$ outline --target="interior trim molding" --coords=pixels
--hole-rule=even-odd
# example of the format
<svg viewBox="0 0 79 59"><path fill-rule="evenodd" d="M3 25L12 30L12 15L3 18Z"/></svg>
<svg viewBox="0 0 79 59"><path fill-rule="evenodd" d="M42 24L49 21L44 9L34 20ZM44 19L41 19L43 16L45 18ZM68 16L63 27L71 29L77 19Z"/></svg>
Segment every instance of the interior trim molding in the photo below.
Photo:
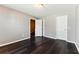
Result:
<svg viewBox="0 0 79 59"><path fill-rule="evenodd" d="M79 53L79 43L75 42L76 41L71 41L67 40L67 42L74 43L75 44L78 51Z"/></svg>
<svg viewBox="0 0 79 59"><path fill-rule="evenodd" d="M30 38L30 37L26 38L25 38L14 41L8 43L2 44L0 46L1 47L11 44L22 41Z"/></svg>
<svg viewBox="0 0 79 59"><path fill-rule="evenodd" d="M55 37L44 35L44 37L47 37L53 39L53 38L56 39L56 37Z"/></svg>
<svg viewBox="0 0 79 59"><path fill-rule="evenodd" d="M66 40L67 42L74 43L75 44L78 51L79 53L79 43L72 41ZM54 37L53 37L45 35L43 36L46 37L53 39L53 38L56 39L58 38ZM64 39L59 39L62 40Z"/></svg>

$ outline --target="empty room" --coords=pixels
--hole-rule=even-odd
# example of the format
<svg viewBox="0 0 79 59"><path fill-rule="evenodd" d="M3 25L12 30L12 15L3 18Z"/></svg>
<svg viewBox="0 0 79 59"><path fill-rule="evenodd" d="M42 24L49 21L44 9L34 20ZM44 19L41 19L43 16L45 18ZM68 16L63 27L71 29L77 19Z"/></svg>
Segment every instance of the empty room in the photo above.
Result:
<svg viewBox="0 0 79 59"><path fill-rule="evenodd" d="M79 52L79 5L77 4L0 4L0 54L78 54Z"/></svg>

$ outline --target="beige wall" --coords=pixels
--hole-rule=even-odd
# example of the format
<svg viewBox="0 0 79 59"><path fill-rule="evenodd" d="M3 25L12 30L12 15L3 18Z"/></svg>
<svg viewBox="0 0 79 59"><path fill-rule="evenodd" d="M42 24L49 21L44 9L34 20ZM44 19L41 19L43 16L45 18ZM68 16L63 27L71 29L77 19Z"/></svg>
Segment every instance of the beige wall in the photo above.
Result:
<svg viewBox="0 0 79 59"><path fill-rule="evenodd" d="M52 38L55 38L56 36L56 20L54 15L50 15L52 16L47 16L47 17L43 19L45 19L44 22L44 36Z"/></svg>
<svg viewBox="0 0 79 59"><path fill-rule="evenodd" d="M28 16L28 15L14 10L4 7L0 6L0 46L1 46L11 43L16 42L22 40L24 40L25 37L26 39L30 37L30 34L29 31L30 33L29 28L29 20L31 17L32 16Z"/></svg>
<svg viewBox="0 0 79 59"><path fill-rule="evenodd" d="M67 15L68 17L68 25L67 23L68 26L68 30L67 28L68 31L67 36L67 40L70 41L75 42L77 40L76 37L76 28L77 30L76 25L77 27L76 22L76 11L74 7L73 8L67 11L63 11L55 14L53 14L44 18L45 20L45 32L44 36L46 36L52 38L56 38L56 17L59 16ZM60 10L62 10L61 8Z"/></svg>

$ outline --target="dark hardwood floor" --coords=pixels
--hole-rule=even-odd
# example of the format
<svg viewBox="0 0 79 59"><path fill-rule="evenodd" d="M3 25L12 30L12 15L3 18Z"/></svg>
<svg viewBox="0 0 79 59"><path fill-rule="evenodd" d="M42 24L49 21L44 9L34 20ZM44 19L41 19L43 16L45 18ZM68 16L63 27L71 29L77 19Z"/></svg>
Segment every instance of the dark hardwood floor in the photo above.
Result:
<svg viewBox="0 0 79 59"><path fill-rule="evenodd" d="M4 53L9 54L78 54L78 51L74 43L70 43L63 40L58 39L54 39L43 37L35 37L31 38L31 40L28 39L20 42L21 46L18 48L10 50L11 48L12 47L8 48L9 50L3 53L6 54ZM1 53L2 53L2 52L1 51Z"/></svg>

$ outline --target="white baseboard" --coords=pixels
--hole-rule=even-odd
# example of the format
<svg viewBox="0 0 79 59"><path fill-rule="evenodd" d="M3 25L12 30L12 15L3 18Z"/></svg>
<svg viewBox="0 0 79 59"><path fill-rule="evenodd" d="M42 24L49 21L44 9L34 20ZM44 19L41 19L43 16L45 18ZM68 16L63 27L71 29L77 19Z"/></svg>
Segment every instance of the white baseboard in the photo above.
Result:
<svg viewBox="0 0 79 59"><path fill-rule="evenodd" d="M77 43L74 41L65 40L68 42L73 43L75 44L78 51L79 53L79 43Z"/></svg>
<svg viewBox="0 0 79 59"><path fill-rule="evenodd" d="M44 37L52 38L53 39L57 39L55 37L44 35Z"/></svg>
<svg viewBox="0 0 79 59"><path fill-rule="evenodd" d="M79 43L75 43L76 46L79 53Z"/></svg>
<svg viewBox="0 0 79 59"><path fill-rule="evenodd" d="M14 41L3 44L0 45L0 47L5 46L11 44L24 40L29 39L29 38L30 37L26 38Z"/></svg>
<svg viewBox="0 0 79 59"><path fill-rule="evenodd" d="M79 43L77 43L73 41L66 40L67 42L74 43L75 44L78 51L79 53ZM50 38L54 39L52 38L57 39L56 37L53 37L45 35L43 36L46 37ZM64 39L59 39L62 40Z"/></svg>
<svg viewBox="0 0 79 59"><path fill-rule="evenodd" d="M26 38L14 41L8 43L2 44L1 43L0 47L5 46L11 44L24 40L31 38L29 37L27 38ZM67 40L66 39L67 42L74 43L76 46L79 53L79 43ZM44 37L53 38L51 39L56 39L56 37L52 37L50 36L44 35Z"/></svg>

